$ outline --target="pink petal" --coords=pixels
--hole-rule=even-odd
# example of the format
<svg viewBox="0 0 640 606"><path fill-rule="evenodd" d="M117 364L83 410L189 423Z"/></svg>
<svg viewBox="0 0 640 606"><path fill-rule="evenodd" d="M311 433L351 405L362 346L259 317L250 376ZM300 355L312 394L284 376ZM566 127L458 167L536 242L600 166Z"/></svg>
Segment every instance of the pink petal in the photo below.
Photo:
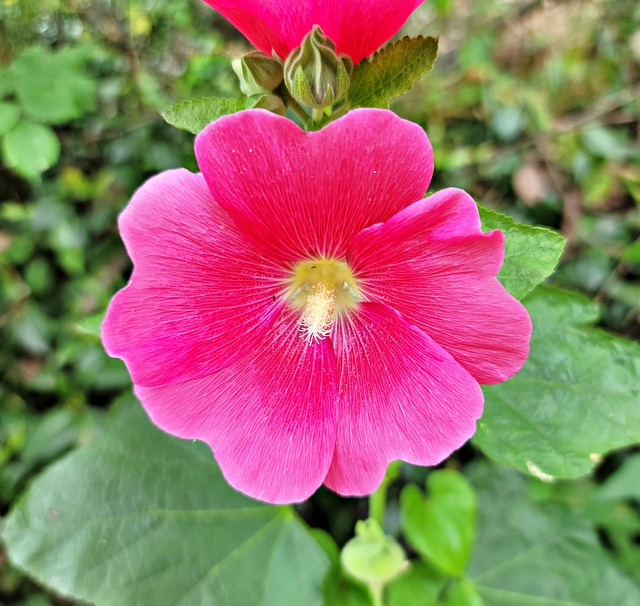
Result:
<svg viewBox="0 0 640 606"><path fill-rule="evenodd" d="M196 157L214 198L231 214L239 228L264 255L289 263L319 255L344 257L349 240L365 227L387 219L424 195L433 171L433 155L428 138L420 127L384 110L359 108L317 132L305 133L289 119L261 110L250 110L223 117L208 126L196 139Z"/></svg>
<svg viewBox="0 0 640 606"><path fill-rule="evenodd" d="M273 49L283 59L300 44L305 35L317 24L336 43L337 53L348 54L355 63L372 54L399 31L410 15L424 0L352 0L340 2L333 0L204 0L237 27L256 47L270 55Z"/></svg>
<svg viewBox="0 0 640 606"><path fill-rule="evenodd" d="M462 190L447 189L418 202L402 211L384 224L372 226L354 238L348 257L348 262L359 279L362 290L369 299L386 303L426 333L451 354L478 382L487 384L504 381L520 369L528 355L531 323L525 308L505 290L495 277L502 264L504 252L504 236L499 230L482 235L476 203Z"/></svg>
<svg viewBox="0 0 640 606"><path fill-rule="evenodd" d="M421 465L436 465L471 437L475 430L475 421L482 413L483 397L478 383L444 350L428 336L401 318L396 312L381 304L364 302L348 319L337 323L333 337L336 352L342 397L339 407L335 455L325 482L330 488L343 495L362 495L370 493L379 486L389 462L398 459Z"/></svg>
<svg viewBox="0 0 640 606"><path fill-rule="evenodd" d="M308 345L301 337L295 314L286 313L259 342L250 344L251 356L211 376L179 384L157 387L136 387L136 392L154 423L166 431L180 437L200 439L209 443L225 477L232 486L252 497L272 503L298 502L308 498L321 484L329 467L335 444L335 421L337 394L335 357L329 339Z"/></svg>
<svg viewBox="0 0 640 606"><path fill-rule="evenodd" d="M236 230L227 214L214 202L202 176L181 169L163 173L149 180L137 191L119 219L120 232L135 266L129 285L114 297L109 307L102 331L105 347L109 355L124 358L135 384L151 386L183 381L207 375L227 365L245 352L247 343L263 334L269 327L282 305L273 298L279 293L285 271L256 253Z"/></svg>

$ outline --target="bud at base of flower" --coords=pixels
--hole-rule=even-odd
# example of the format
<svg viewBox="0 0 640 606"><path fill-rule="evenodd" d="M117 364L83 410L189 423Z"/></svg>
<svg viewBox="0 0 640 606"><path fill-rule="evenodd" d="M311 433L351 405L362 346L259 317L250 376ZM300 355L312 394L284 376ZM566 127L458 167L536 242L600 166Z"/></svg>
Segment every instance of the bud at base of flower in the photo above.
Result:
<svg viewBox="0 0 640 606"><path fill-rule="evenodd" d="M259 98L253 108L260 109L264 109L276 114L284 116L286 112L286 108L284 103L282 99L276 95L272 94L267 94L269 95L264 95Z"/></svg>
<svg viewBox="0 0 640 606"><path fill-rule="evenodd" d="M260 51L254 51L232 61L232 67L239 79L241 91L248 96L270 93L274 91L283 81L283 68L281 62Z"/></svg>
<svg viewBox="0 0 640 606"><path fill-rule="evenodd" d="M385 535L376 521L372 519L361 520L356 523L356 537L350 540L344 547L341 554L341 564L346 573L353 578L370 586L380 588L395 578L407 567L408 563L403 549L392 537Z"/></svg>
<svg viewBox="0 0 640 606"><path fill-rule="evenodd" d="M332 105L344 99L349 88L353 64L349 56L336 54L334 43L324 35L319 26L315 26L312 30L304 39L299 47L293 51L287 58L284 65L284 81L292 97L299 103L315 110L319 110Z"/></svg>

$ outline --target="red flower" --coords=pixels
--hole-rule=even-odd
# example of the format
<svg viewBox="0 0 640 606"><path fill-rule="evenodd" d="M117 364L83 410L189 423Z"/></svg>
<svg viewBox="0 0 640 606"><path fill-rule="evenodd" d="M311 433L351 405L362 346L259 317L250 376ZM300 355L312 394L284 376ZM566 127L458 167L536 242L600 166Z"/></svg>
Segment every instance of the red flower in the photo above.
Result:
<svg viewBox="0 0 640 606"><path fill-rule="evenodd" d="M303 39L311 30L314 25L319 25L323 31L336 45L337 54L347 54L355 64L372 54L392 37L401 28L415 8L425 0L350 0L338 2L334 0L204 0L237 27L251 42L254 46L270 55L274 51L284 60L293 49L299 46Z"/></svg>

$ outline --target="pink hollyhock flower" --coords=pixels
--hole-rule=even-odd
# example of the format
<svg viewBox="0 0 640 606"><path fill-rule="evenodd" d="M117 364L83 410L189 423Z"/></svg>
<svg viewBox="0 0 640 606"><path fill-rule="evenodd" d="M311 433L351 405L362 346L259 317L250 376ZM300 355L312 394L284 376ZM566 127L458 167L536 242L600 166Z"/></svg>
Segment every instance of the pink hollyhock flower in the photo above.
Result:
<svg viewBox="0 0 640 606"><path fill-rule="evenodd" d="M202 175L181 169L164 172L144 183L120 217L119 228L135 267L129 284L113 298L102 328L106 351L125 360L135 384L135 391L153 421L169 433L208 442L229 484L252 496L275 504L305 500L323 483L342 495L365 495L379 486L389 462L398 459L421 465L436 465L472 436L484 403L479 383L502 382L519 370L527 355L531 326L526 310L495 279L503 261L504 237L500 231L482 234L476 203L463 191L449 188L423 199L433 171L432 149L423 129L384 110L364 109L352 111L318 132L304 133L290 120L258 109L220 118L197 136L195 150Z"/></svg>
<svg viewBox="0 0 640 606"><path fill-rule="evenodd" d="M410 15L425 0L346 0L339 2L327 0L204 0L238 28L256 48L270 55L274 51L284 60L292 50L299 46L303 39L315 25L319 25L323 31L336 45L337 54L347 54L355 64L372 54L399 31Z"/></svg>

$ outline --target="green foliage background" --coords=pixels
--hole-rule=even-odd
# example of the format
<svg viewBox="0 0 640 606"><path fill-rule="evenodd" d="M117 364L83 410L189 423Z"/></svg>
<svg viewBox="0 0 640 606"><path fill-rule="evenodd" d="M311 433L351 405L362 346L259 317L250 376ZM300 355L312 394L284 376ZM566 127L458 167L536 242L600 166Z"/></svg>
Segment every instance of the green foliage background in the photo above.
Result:
<svg viewBox="0 0 640 606"><path fill-rule="evenodd" d="M544 425L544 367L567 338L577 354L574 372L585 371L585 386L581 395L608 413L609 392L600 393L589 386L611 355L627 361L619 380L631 405L639 400L636 344L620 347L588 325L593 324L637 341L640 334L640 8L633 0L477 1L432 0L414 14L404 33L440 37L440 56L433 71L391 108L426 127L436 153L435 189L452 185L467 189L479 203L523 222L558 229L569 241L553 283L583 293L601 307L580 298L570 300L571 318L540 311L540 294L525 299L532 313L544 319L535 336L541 346L519 380L531 382L529 400L520 403L527 416L514 412L510 383L487 388L502 405L485 418L474 441L446 463L471 477L479 503L477 544L469 557L470 539L463 536L464 558L441 554L440 566L457 574L468 565L468 576L488 605L539 603L505 599L505 587L526 570L544 576L572 558L585 575L607 573L619 592L614 604L632 604L640 585L640 476L637 445L607 454L608 450L640 440L638 419L626 426L568 417L562 441L563 467L548 469L549 459L529 428ZM99 315L114 292L125 284L130 266L116 231L116 217L136 187L155 172L181 165L195 170L191 135L165 124L159 113L183 99L210 96L235 97L240 93L228 59L249 49L242 37L200 0L63 1L0 0L0 514L5 515L39 471L75 446L90 443L103 425L106 408L131 385L123 364L105 355L96 334ZM367 515L366 500L342 499L324 489L297 510L312 527L325 529L341 544L351 537L355 520ZM437 570L419 574L438 550L438 532L424 540L405 529L411 547L426 560L388 590L391 606L411 606L410 596L442 592ZM69 604L34 584L10 564L0 546L0 603L25 606ZM399 529L399 508L411 507L411 520L424 514L417 489L396 499L404 483L425 481L429 471L404 465L391 487L390 532ZM328 604L368 604L358 589L336 575L335 586L326 588ZM597 585L576 590L567 574L559 590L578 604L601 604ZM522 568L499 567L501 554L529 553L539 554ZM491 468L475 445L487 453L541 479ZM573 439L580 430L598 435L597 452L583 452ZM580 475L595 465L594 472L578 480L544 482L546 475ZM516 447L499 443L500 427L521 438ZM472 592L461 585L459 603L474 604ZM491 534L489 527L503 524L512 534ZM272 514L283 527L291 523L288 514ZM546 552L553 553L544 570L535 569ZM498 227L509 230L509 220L493 214ZM425 506L437 515L438 499Z"/></svg>

